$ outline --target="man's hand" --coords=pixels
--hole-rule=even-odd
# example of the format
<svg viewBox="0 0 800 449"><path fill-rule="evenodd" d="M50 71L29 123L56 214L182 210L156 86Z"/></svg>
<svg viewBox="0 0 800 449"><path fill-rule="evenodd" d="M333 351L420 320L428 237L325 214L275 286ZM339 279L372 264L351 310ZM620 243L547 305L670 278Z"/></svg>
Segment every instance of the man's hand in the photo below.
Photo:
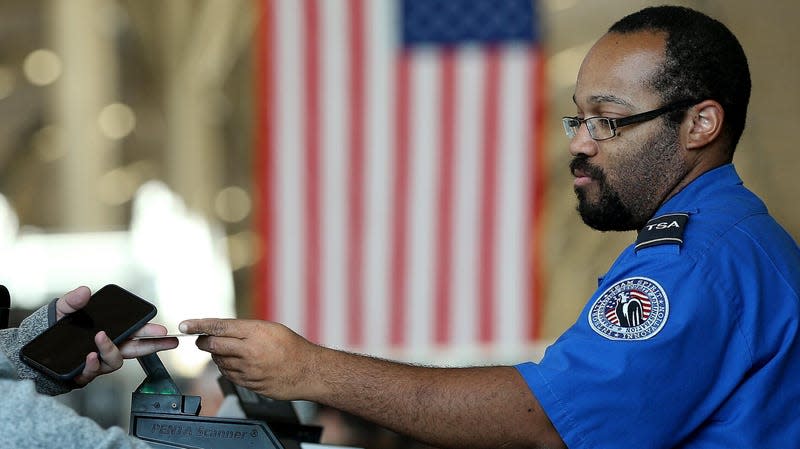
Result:
<svg viewBox="0 0 800 449"><path fill-rule="evenodd" d="M309 376L308 366L313 366L318 354L325 349L311 343L281 324L263 321L226 319L195 319L183 321L179 327L180 331L191 334L200 333L209 334L197 338L196 344L200 349L211 353L213 360L225 376L235 383L275 399L310 399L313 392L313 376Z"/></svg>
<svg viewBox="0 0 800 449"><path fill-rule="evenodd" d="M99 351L87 354L84 370L73 380L77 385L84 386L100 375L110 373L120 368L124 359L134 358L153 353L158 351L172 349L178 346L177 338L171 338L140 340L135 341L129 340L117 347L103 330L96 334L94 339ZM65 316L82 308L88 304L91 294L88 288L82 286L62 296L56 303L56 319L60 320ZM167 334L167 329L159 324L148 323L136 332L133 336L154 336Z"/></svg>

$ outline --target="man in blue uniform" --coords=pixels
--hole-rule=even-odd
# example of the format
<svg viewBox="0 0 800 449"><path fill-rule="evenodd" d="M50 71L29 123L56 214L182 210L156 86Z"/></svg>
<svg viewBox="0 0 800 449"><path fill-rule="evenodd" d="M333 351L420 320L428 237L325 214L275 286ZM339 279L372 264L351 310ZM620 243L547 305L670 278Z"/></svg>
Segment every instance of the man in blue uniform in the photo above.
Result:
<svg viewBox="0 0 800 449"><path fill-rule="evenodd" d="M749 69L740 44L724 25L698 12L678 7L646 8L619 21L592 48L581 66L573 99L578 113L562 120L569 139L578 211L587 225L599 230L639 230L638 238L613 264L575 324L549 349L541 362L508 367L442 369L411 366L330 350L312 344L277 323L211 319L184 321L182 330L212 335L198 338L198 347L211 352L222 371L234 381L272 397L314 400L354 413L438 446L459 447L680 448L793 447L800 445L800 248L769 215L763 203L743 185L730 161L744 127L750 91Z"/></svg>

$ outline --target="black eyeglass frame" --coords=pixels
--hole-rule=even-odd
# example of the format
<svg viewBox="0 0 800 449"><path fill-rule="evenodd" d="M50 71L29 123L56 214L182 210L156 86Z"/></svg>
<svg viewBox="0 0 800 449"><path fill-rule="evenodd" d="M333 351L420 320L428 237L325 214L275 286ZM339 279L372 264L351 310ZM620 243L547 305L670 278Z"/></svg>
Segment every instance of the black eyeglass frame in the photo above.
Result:
<svg viewBox="0 0 800 449"><path fill-rule="evenodd" d="M591 120L601 119L606 121L611 132L611 136L603 138L594 138L592 130L587 124L587 129L591 138L596 141L603 141L616 137L616 130L621 127L644 122L654 119L664 114L693 106L702 101L695 99L685 99L664 106L657 109L619 118L611 118L600 116L587 117L582 119L577 117L562 117L562 123L568 138L572 139L578 133L575 130L579 128L581 124ZM573 130L571 134L570 130Z"/></svg>

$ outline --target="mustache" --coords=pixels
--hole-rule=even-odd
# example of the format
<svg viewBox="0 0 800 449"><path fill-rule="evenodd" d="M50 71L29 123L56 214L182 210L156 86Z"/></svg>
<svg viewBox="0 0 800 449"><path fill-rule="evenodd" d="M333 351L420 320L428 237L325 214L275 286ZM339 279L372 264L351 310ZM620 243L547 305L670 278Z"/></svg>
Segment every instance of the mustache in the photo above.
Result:
<svg viewBox="0 0 800 449"><path fill-rule="evenodd" d="M574 176L577 170L592 178L601 180L605 178L605 173L601 168L591 164L585 156L577 156L572 159L569 165L570 171Z"/></svg>

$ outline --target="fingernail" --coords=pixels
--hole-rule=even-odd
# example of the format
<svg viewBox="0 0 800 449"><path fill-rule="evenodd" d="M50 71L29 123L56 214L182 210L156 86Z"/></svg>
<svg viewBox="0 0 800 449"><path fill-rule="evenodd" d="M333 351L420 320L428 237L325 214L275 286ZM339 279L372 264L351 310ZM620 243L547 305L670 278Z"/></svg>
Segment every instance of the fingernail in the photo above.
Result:
<svg viewBox="0 0 800 449"><path fill-rule="evenodd" d="M186 333L188 329L188 327L186 323L183 322L179 324L179 330L184 333Z"/></svg>

